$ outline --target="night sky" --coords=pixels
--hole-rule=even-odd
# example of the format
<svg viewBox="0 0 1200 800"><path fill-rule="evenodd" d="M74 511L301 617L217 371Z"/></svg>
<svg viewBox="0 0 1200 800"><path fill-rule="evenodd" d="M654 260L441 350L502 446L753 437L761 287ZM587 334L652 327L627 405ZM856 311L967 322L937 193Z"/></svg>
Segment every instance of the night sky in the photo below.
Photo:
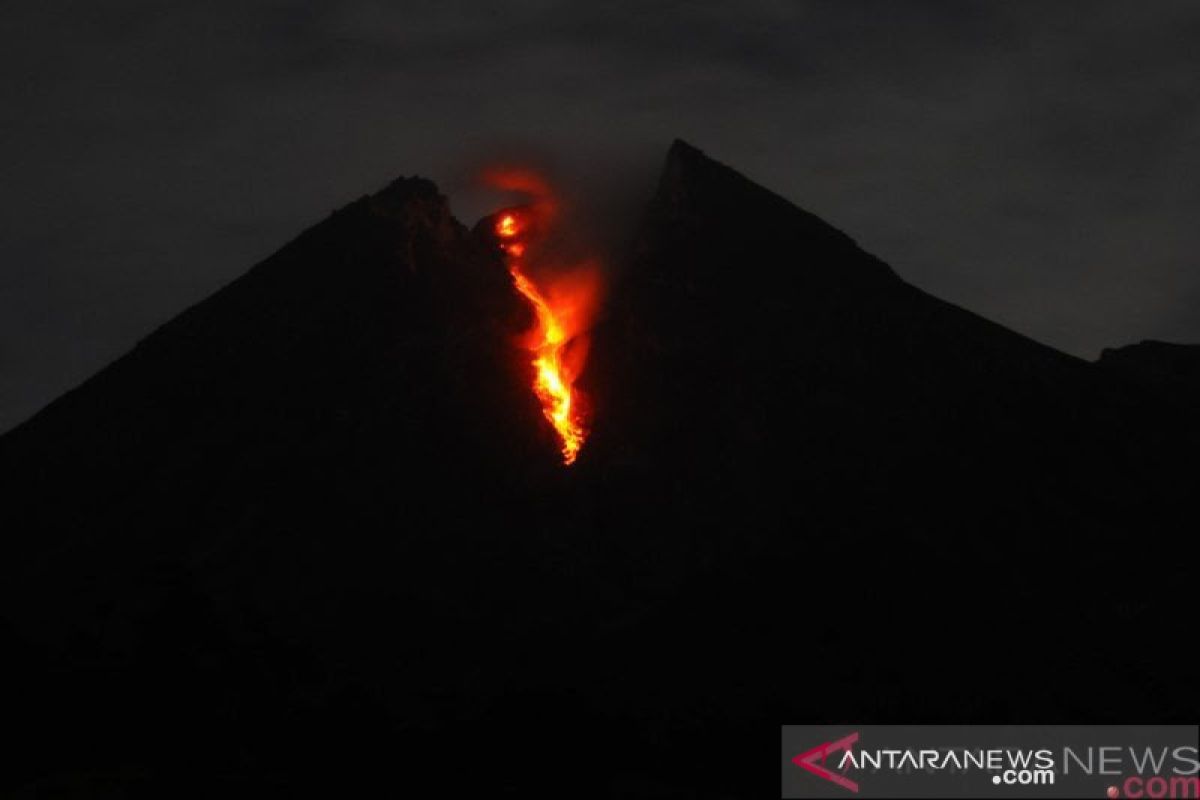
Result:
<svg viewBox="0 0 1200 800"><path fill-rule="evenodd" d="M162 322L236 276L330 211L404 173L433 177L466 223L487 209L467 191L474 167L497 154L530 153L580 177L654 163L679 136L844 230L920 287L1071 353L1094 358L1100 348L1148 338L1200 342L1200 4L1194 2L799 2L559 3L211 2L176 8L161 2L48 2L6 3L0 69L4 191L0 205L0 430L6 430L122 353Z"/></svg>

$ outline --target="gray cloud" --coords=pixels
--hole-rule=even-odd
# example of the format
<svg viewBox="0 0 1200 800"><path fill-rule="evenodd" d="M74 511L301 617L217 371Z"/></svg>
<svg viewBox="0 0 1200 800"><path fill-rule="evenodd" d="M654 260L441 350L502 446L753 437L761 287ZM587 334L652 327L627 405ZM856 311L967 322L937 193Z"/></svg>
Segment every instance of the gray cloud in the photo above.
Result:
<svg viewBox="0 0 1200 800"><path fill-rule="evenodd" d="M996 3L863 1L807 2L547 3L221 2L167 9L162 3L117 0L103 4L45 2L10 11L0 55L0 141L6 154L0 210L0 429L9 427L128 348L153 327L222 284L333 208L406 172L438 179L465 219L487 209L464 180L471 163L486 155L531 151L580 176L657 159L672 138L679 135L841 227L920 286L1053 345L1084 355L1137 338L1200 339L1197 213L1200 209L1199 9L1191 2Z"/></svg>

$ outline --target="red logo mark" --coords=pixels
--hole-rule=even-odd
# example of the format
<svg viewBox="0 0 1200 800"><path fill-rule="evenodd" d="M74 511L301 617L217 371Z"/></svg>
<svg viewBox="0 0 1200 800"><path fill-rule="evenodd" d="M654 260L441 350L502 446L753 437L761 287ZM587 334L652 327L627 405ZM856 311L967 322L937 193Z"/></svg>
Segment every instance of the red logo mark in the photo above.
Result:
<svg viewBox="0 0 1200 800"><path fill-rule="evenodd" d="M791 761L798 766L822 778L838 785L854 793L858 792L858 783L842 775L831 772L824 765L827 758L830 754L842 751L850 752L852 745L858 741L859 733L855 732L843 738L831 743L825 743L794 757ZM817 764L818 758L821 763Z"/></svg>

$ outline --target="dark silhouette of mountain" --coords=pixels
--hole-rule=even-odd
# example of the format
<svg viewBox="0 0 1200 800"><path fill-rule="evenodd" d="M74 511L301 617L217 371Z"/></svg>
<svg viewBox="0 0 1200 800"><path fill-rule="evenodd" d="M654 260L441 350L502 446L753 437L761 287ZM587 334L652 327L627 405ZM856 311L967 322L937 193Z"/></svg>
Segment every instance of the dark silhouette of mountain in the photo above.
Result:
<svg viewBox="0 0 1200 800"><path fill-rule="evenodd" d="M530 322L483 224L468 232L428 181L404 179L335 213L229 286L156 331L126 356L1 440L4 640L12 645L5 705L24 734L4 783L22 796L295 795L409 788L434 778L446 793L620 797L755 797L775 784L769 758L779 724L801 722L1187 721L1200 707L1192 671L1170 654L1192 622L1188 577L1195 562L1186 461L1198 441L1192 408L1162 397L1174 369L1153 360L1153 382L1107 353L1097 366L1052 350L912 287L841 232L678 141L612 287L583 381L595 404L594 435L569 470L527 384L528 359L513 339Z"/></svg>
<svg viewBox="0 0 1200 800"><path fill-rule="evenodd" d="M1177 344L1147 340L1134 345L1104 350L1098 362L1100 367L1111 370L1147 389L1156 392L1164 401L1193 409L1200 403L1200 346Z"/></svg>

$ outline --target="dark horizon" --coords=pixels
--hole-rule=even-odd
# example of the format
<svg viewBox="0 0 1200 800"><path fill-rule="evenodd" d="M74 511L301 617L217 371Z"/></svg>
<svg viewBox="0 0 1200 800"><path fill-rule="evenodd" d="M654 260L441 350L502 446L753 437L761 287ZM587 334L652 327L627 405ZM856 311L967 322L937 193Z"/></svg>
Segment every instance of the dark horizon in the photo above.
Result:
<svg viewBox="0 0 1200 800"><path fill-rule="evenodd" d="M451 10L435 6L401 12L355 0L305 9L223 3L201 9L166 9L135 2L80 9L53 3L15 10L8 30L17 34L0 55L7 76L3 138L10 160L0 251L6 269L0 300L0 431L7 430L123 353L160 324L243 272L332 210L402 174L426 174L438 183L465 224L482 210L470 195L469 170L482 159L534 152L585 184L612 163L635 175L680 136L845 231L919 287L1063 351L1085 357L1143 339L1200 341L1200 271L1196 271L1200 106L1193 44L1200 29L1200 9L1185 2L1090 3L1088 13L1042 4L814 2L560 8L534 3Z"/></svg>

